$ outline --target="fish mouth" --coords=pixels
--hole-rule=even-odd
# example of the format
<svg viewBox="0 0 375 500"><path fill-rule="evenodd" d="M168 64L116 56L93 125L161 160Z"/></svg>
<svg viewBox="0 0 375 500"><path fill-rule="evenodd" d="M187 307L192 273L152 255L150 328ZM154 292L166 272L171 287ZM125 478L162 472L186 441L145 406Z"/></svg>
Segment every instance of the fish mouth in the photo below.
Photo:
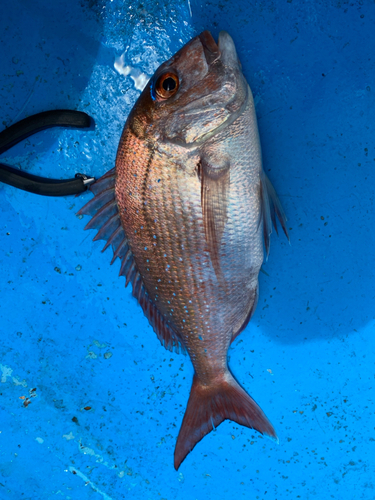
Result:
<svg viewBox="0 0 375 500"><path fill-rule="evenodd" d="M207 63L209 66L218 59L220 58L221 54L220 50L214 39L211 34L207 29L198 36L202 44Z"/></svg>
<svg viewBox="0 0 375 500"><path fill-rule="evenodd" d="M208 66L220 58L224 65L231 67L238 65L238 58L235 46L232 37L225 31L220 31L218 39L218 43L216 43L210 32L206 30L199 35L200 40L202 44Z"/></svg>
<svg viewBox="0 0 375 500"><path fill-rule="evenodd" d="M221 31L219 34L218 47L221 53L221 60L224 65L233 68L238 67L239 61L236 50L234 42L231 36L225 31Z"/></svg>

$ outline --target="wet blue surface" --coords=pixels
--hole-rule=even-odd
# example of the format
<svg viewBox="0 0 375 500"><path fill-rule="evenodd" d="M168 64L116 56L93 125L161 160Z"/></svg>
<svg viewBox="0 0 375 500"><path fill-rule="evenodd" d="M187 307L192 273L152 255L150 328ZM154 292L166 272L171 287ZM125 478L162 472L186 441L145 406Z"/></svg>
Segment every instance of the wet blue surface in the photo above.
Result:
<svg viewBox="0 0 375 500"><path fill-rule="evenodd" d="M280 445L227 421L197 445L177 473L173 468L173 449L193 378L189 359L164 351L118 272L118 265L109 266L109 252L101 254L102 243L90 241L95 234L82 231L86 222L74 215L91 195L69 198L43 198L0 185L0 344L0 498L5 500L57 498L76 499L272 499L371 499L375 498L374 333L374 212L375 6L371 1L297 2L190 2L78 2L16 1L3 5L0 21L1 58L0 75L0 130L26 116L46 109L68 108L86 111L96 119L96 131L50 130L37 135L9 151L1 160L38 175L66 178L79 171L98 176L112 168L123 124L139 92L136 88L167 58L199 31L227 29L234 38L243 68L255 97L265 165L287 212L292 245L273 235L270 258L260 276L260 302L251 323L230 351L230 366L240 382L254 396L274 424L280 438Z"/></svg>

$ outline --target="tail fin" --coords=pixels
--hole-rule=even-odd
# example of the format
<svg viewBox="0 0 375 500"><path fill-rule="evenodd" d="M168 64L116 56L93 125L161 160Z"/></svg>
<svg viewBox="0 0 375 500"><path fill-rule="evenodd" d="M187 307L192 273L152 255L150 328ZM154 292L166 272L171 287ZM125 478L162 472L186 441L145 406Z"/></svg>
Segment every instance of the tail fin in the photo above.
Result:
<svg viewBox="0 0 375 500"><path fill-rule="evenodd" d="M229 372L215 385L203 386L195 374L194 377L189 399L175 448L174 459L174 464L176 471L187 455L202 438L225 420L229 419L241 425L252 428L278 442L275 430L261 409L251 397L240 386Z"/></svg>

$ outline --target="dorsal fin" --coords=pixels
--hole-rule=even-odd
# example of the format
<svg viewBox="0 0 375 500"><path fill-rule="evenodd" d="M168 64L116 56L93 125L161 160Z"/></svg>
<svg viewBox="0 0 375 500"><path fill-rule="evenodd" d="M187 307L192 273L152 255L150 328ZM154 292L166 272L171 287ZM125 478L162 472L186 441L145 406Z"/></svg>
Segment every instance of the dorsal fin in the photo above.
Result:
<svg viewBox="0 0 375 500"><path fill-rule="evenodd" d="M183 341L177 332L173 330L164 317L149 297L141 275L137 267L126 236L122 227L115 196L115 169L112 169L94 183L89 188L95 195L86 205L79 210L78 215L91 215L92 218L84 229L99 229L93 240L102 239L106 241L103 251L112 245L113 257L111 264L115 261L117 257L121 260L120 275L126 278L126 286L131 282L133 295L138 301L162 345L169 351L186 353Z"/></svg>

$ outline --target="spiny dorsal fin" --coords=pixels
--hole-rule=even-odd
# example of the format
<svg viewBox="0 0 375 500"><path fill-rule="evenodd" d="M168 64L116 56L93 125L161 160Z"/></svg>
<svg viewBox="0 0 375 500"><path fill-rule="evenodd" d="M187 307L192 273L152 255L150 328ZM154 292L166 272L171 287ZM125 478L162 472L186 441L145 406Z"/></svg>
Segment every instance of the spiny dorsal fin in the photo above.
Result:
<svg viewBox="0 0 375 500"><path fill-rule="evenodd" d="M141 275L138 270L124 231L122 227L115 196L115 170L114 168L91 185L90 190L96 195L77 213L81 215L85 214L93 216L84 229L99 229L93 240L102 239L106 241L103 251L112 245L113 257L111 264L119 257L121 264L119 275L126 278L126 286L131 282L133 295L138 301L162 345L169 351L186 353L182 338L174 331L149 297Z"/></svg>

